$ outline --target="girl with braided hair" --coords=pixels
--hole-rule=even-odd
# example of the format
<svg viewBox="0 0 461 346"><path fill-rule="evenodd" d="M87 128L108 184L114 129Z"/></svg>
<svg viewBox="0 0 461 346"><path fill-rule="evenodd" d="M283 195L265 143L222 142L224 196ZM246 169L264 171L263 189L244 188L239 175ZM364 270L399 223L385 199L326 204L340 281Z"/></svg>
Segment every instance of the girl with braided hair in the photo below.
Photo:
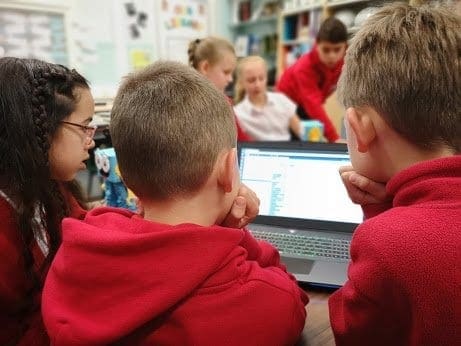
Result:
<svg viewBox="0 0 461 346"><path fill-rule="evenodd" d="M61 220L66 216L82 218L85 214L80 193L74 179L78 171L86 168L84 161L90 157L88 152L94 145L93 137L96 128L90 125L94 111L94 101L87 82L80 74L63 66L32 59L23 59L7 57L0 59L0 219L2 223L0 229L0 345L48 345L49 341L42 323L40 308L40 295L47 269L61 242Z"/></svg>
<svg viewBox="0 0 461 346"><path fill-rule="evenodd" d="M196 39L190 42L188 50L189 65L202 74L220 90L224 93L225 89L233 79L232 75L236 67L237 60L234 48L230 42L222 38L210 36L203 39ZM253 139L242 129L237 118L234 115L237 128L237 136L239 141L249 141ZM229 105L232 105L232 101L228 98Z"/></svg>

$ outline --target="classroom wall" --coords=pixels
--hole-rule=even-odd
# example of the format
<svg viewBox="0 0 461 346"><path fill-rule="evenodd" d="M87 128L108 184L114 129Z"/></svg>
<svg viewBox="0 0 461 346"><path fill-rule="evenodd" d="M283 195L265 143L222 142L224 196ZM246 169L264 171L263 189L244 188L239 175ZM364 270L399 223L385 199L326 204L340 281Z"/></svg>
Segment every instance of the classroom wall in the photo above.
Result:
<svg viewBox="0 0 461 346"><path fill-rule="evenodd" d="M210 14L214 13L222 1L192 0L139 0L133 1L123 0L100 0L96 2L89 0L74 0L70 11L73 25L72 35L77 37L79 42L74 47L75 64L93 83L95 97L110 97L114 95L121 78L129 72L147 65L158 59L171 59L187 62L187 46L190 40L207 35L215 29L217 21L215 16ZM126 2L134 3L137 14L133 16L127 15ZM140 13L146 14L147 18L140 26L138 19ZM133 37L133 26L137 32L137 37Z"/></svg>
<svg viewBox="0 0 461 346"><path fill-rule="evenodd" d="M115 11L114 1L108 0L100 0L96 1L88 0L71 0L69 15L70 28L69 33L69 38L71 42L71 53L72 59L71 63L76 69L89 78L92 86L93 92L96 97L110 97L115 94L120 78L126 71L124 67L125 63L118 35L120 25L117 25L117 17L121 16Z"/></svg>
<svg viewBox="0 0 461 346"><path fill-rule="evenodd" d="M100 0L96 1L88 0L9 0L0 2L0 8L13 9L34 13L58 13L65 16L65 28L64 32L67 50L67 64L71 67L76 69L89 79L94 93L97 97L109 97L114 95L121 76L126 72L124 57L125 53L122 49L120 37L120 19L121 15L117 13L117 7L121 7L125 1Z"/></svg>
<svg viewBox="0 0 461 346"><path fill-rule="evenodd" d="M140 0L130 1L135 5L137 14L143 12L147 14L147 19L142 27L138 25L139 37L133 39L129 27L136 23L135 17L128 16L125 5L129 0L4 0L0 4L19 8L38 9L50 9L65 12L67 26L66 31L69 56L69 66L75 68L90 80L93 93L97 98L110 98L114 96L122 77L137 67L141 67L160 58L171 58L183 61L188 58L186 54L188 41L193 38L206 36L208 34L220 36L232 40L232 33L229 25L232 4L232 0ZM173 10L162 12L162 3L167 3L171 6L190 4L189 9L182 7L184 11L197 11L197 3L204 3L207 7L207 15L204 32L197 31L183 27L174 28L171 32L165 29L166 22L175 19L179 21L185 17L181 14L175 15ZM334 96L327 101L327 112L334 115L333 120L337 128L340 129L343 111L337 102Z"/></svg>
<svg viewBox="0 0 461 346"><path fill-rule="evenodd" d="M229 25L230 20L231 16L231 0L210 0L211 5L214 10L212 13L216 14L211 18L211 34L219 36L230 39L232 35Z"/></svg>
<svg viewBox="0 0 461 346"><path fill-rule="evenodd" d="M45 11L50 10L59 11L65 14L68 61L69 66L75 68L90 80L94 96L101 98L109 98L114 96L122 77L134 69L144 66L160 58L187 61L187 45L190 40L216 32L219 23L219 30L225 30L223 19L213 14L223 11L220 5L225 1L208 0L54 0L3 0L0 4L16 8ZM128 15L126 3L133 3L135 15ZM139 22L140 14L145 15L145 20ZM137 36L133 37L133 26Z"/></svg>

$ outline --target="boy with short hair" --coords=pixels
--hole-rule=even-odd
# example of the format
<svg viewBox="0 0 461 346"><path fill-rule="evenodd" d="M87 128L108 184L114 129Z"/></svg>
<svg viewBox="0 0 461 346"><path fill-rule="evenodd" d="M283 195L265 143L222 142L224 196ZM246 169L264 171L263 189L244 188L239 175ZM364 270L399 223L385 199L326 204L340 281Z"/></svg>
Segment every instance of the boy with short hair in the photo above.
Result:
<svg viewBox="0 0 461 346"><path fill-rule="evenodd" d="M426 6L416 7L405 4L391 4L381 9L368 20L355 36L347 52L345 65L338 86L339 95L346 108L346 128L352 165L356 172L374 181L386 183L387 194L394 197L390 209L366 220L356 229L351 245L351 261L346 284L331 296L329 303L331 325L338 345L451 345L461 341L461 154L461 18L445 9ZM378 205L370 205L368 212L379 209Z"/></svg>
<svg viewBox="0 0 461 346"><path fill-rule="evenodd" d="M43 297L43 317L53 345L84 345L120 343L158 345L275 345L294 344L299 337L305 324L307 297L281 263L277 250L268 243L256 241L247 230L220 226L226 218L240 187L236 148L236 128L232 111L222 93L191 67L172 62L159 62L129 76L122 84L114 101L110 130L120 170L126 184L138 197L144 209L144 218L123 209L101 208L88 214L84 221L65 220L63 224L63 243L48 274Z"/></svg>
<svg viewBox="0 0 461 346"><path fill-rule="evenodd" d="M316 37L316 44L310 52L302 56L292 65L285 70L279 80L276 86L277 90L283 93L299 106L297 112L302 119L315 119L321 121L324 125L324 134L327 140L333 143L340 138L334 125L323 107L326 100L334 91L342 69L344 56L346 51L348 38L347 29L341 21L333 17L329 17L323 22Z"/></svg>

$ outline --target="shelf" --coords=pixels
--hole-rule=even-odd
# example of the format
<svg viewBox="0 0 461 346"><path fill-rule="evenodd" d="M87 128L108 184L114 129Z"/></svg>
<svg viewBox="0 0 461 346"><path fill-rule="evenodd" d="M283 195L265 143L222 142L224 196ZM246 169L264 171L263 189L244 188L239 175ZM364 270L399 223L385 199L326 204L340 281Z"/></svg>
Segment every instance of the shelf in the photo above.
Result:
<svg viewBox="0 0 461 346"><path fill-rule="evenodd" d="M328 0L326 3L326 6L330 8L338 7L341 6L345 6L354 5L360 3L366 2L366 0L340 0L336 1L332 0Z"/></svg>
<svg viewBox="0 0 461 346"><path fill-rule="evenodd" d="M297 45L311 42L311 39L309 38L300 38L302 39L284 40L282 41L282 45L287 46Z"/></svg>
<svg viewBox="0 0 461 346"><path fill-rule="evenodd" d="M265 23L273 22L277 21L278 17L277 15L270 15L272 16L259 17L261 18L245 21L243 21L238 23L234 23L230 24L230 28L237 28L253 26Z"/></svg>
<svg viewBox="0 0 461 346"><path fill-rule="evenodd" d="M332 0L325 2L321 1L317 1L313 3L306 5L298 7L282 10L282 16L289 16L298 14L304 12L321 9L325 7L332 8L343 6L353 5L365 2L368 0L340 0L336 1Z"/></svg>
<svg viewBox="0 0 461 346"><path fill-rule="evenodd" d="M322 3L315 3L317 4L312 4L294 8L290 9L283 10L282 12L282 16L287 16L296 15L303 12L306 12L318 9L322 9L323 7Z"/></svg>

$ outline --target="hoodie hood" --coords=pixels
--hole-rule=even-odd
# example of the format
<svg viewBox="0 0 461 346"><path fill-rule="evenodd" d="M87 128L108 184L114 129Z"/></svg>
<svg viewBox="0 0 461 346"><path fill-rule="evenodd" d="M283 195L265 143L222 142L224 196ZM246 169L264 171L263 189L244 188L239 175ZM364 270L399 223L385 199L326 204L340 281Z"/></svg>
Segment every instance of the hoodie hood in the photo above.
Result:
<svg viewBox="0 0 461 346"><path fill-rule="evenodd" d="M83 221L68 218L63 220L63 241L47 277L43 294L42 308L45 325L53 337L52 344L105 344L117 341L149 321L159 318L179 303L200 285L225 262L226 258L244 237L244 231L217 226L205 227L192 224L168 225L148 221L127 210L112 208L99 208L88 213Z"/></svg>

